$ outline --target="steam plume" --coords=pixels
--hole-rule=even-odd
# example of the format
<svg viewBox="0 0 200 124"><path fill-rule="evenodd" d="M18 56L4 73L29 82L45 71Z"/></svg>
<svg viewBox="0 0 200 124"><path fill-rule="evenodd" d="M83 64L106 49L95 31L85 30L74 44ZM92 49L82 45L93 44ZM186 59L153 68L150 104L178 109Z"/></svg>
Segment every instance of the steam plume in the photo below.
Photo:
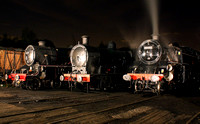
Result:
<svg viewBox="0 0 200 124"><path fill-rule="evenodd" d="M158 24L159 26L158 21L158 0L144 0L146 1L147 9L149 12L151 20L153 33L152 35L155 36L159 36L159 33Z"/></svg>

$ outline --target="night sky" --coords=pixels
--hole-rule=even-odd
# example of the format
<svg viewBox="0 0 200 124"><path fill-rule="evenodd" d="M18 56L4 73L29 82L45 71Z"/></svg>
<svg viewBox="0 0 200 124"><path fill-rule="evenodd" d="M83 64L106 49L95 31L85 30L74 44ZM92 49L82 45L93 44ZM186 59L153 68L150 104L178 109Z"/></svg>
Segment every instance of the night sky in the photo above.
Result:
<svg viewBox="0 0 200 124"><path fill-rule="evenodd" d="M132 47L136 47L144 40L151 38L152 30L150 17L144 4L143 0L6 0L0 2L0 34L6 33L9 35L20 36L23 29L27 28L32 29L39 39L47 39L53 41L57 47L67 47L72 44L74 44L81 39L80 37L85 34L89 35L91 38L90 45L96 46L102 42L106 44L110 41L116 41L118 47L124 46L128 46L131 41ZM160 37L165 43L173 42L177 42L181 45L188 46L200 50L200 9L198 1L190 0L186 1L178 0L160 0L159 9L159 31Z"/></svg>

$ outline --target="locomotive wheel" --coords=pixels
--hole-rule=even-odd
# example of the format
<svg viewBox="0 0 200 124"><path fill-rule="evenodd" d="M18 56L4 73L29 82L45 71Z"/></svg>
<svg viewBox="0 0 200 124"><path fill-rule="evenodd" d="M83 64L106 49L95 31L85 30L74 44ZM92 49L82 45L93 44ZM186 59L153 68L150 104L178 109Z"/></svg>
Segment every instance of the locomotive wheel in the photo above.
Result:
<svg viewBox="0 0 200 124"><path fill-rule="evenodd" d="M138 81L136 80L133 84L134 88L134 92L135 94L138 93Z"/></svg>
<svg viewBox="0 0 200 124"><path fill-rule="evenodd" d="M12 87L19 87L19 83L16 82L18 81L13 81L12 83Z"/></svg>
<svg viewBox="0 0 200 124"><path fill-rule="evenodd" d="M103 91L104 91L105 85L106 82L104 77L102 77L100 81L100 90Z"/></svg>
<svg viewBox="0 0 200 124"><path fill-rule="evenodd" d="M144 87L143 82L140 80L136 80L134 84L134 91L135 89L134 93L138 93L139 91L143 91Z"/></svg>
<svg viewBox="0 0 200 124"><path fill-rule="evenodd" d="M15 81L14 85L16 86L14 87L20 87L20 83L22 82L18 81Z"/></svg>
<svg viewBox="0 0 200 124"><path fill-rule="evenodd" d="M31 90L30 83L28 80L25 85L25 86L27 90Z"/></svg>
<svg viewBox="0 0 200 124"><path fill-rule="evenodd" d="M102 91L106 91L107 89L106 85L107 81L106 77L103 76L100 81L100 90Z"/></svg>
<svg viewBox="0 0 200 124"><path fill-rule="evenodd" d="M106 91L110 89L111 88L112 80L111 82L111 77L109 76L102 76L100 80L100 90L102 91Z"/></svg>
<svg viewBox="0 0 200 124"><path fill-rule="evenodd" d="M54 88L59 88L63 85L62 84L60 81L56 82L58 81L53 81L53 80L49 83L51 83L51 87Z"/></svg>
<svg viewBox="0 0 200 124"><path fill-rule="evenodd" d="M73 77L70 77L68 80L68 86L70 91L74 90L72 89L75 88L76 88L76 83L78 82L74 81L73 82Z"/></svg>
<svg viewBox="0 0 200 124"><path fill-rule="evenodd" d="M73 89L72 81L68 80L68 87L71 92Z"/></svg>
<svg viewBox="0 0 200 124"><path fill-rule="evenodd" d="M69 83L67 82L60 82L61 85L60 88L67 89L69 88Z"/></svg>
<svg viewBox="0 0 200 124"><path fill-rule="evenodd" d="M38 78L34 78L31 83L30 88L32 90L36 90L40 89L41 85L41 83L39 79Z"/></svg>
<svg viewBox="0 0 200 124"><path fill-rule="evenodd" d="M130 82L130 86L129 89L130 87L130 92L133 93L135 93L135 80L131 80Z"/></svg>
<svg viewBox="0 0 200 124"><path fill-rule="evenodd" d="M20 84L20 88L25 89L26 89L26 83L25 82L21 82Z"/></svg>

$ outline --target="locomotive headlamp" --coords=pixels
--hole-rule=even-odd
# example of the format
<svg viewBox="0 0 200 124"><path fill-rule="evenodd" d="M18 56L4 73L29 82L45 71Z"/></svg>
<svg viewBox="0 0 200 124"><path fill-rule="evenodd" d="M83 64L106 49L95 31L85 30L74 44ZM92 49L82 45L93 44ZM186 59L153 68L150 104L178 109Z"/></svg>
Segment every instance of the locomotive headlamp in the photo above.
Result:
<svg viewBox="0 0 200 124"><path fill-rule="evenodd" d="M126 81L130 81L131 80L131 76L126 74L124 76L123 74L123 79Z"/></svg>
<svg viewBox="0 0 200 124"><path fill-rule="evenodd" d="M161 69L161 73L164 73L164 69Z"/></svg>
<svg viewBox="0 0 200 124"><path fill-rule="evenodd" d="M182 52L178 51L178 55L181 55L181 53Z"/></svg>
<svg viewBox="0 0 200 124"><path fill-rule="evenodd" d="M74 46L71 51L70 55L70 59L73 67L74 66L81 67L86 66L86 64L88 60L88 53L86 47L83 45L79 44L75 46Z"/></svg>
<svg viewBox="0 0 200 124"><path fill-rule="evenodd" d="M161 45L157 42L159 41L153 40L147 40L143 42L142 43L139 47L137 53L140 60L144 63L150 65L150 64L154 64L159 61L160 58L162 54L162 50Z"/></svg>
<svg viewBox="0 0 200 124"><path fill-rule="evenodd" d="M77 82L82 82L82 78L79 74L77 77Z"/></svg>
<svg viewBox="0 0 200 124"><path fill-rule="evenodd" d="M64 81L64 76L62 75L60 75L60 81Z"/></svg>
<svg viewBox="0 0 200 124"><path fill-rule="evenodd" d="M25 50L25 61L28 66L30 66L34 63L35 59L35 50L33 46L31 45L29 45Z"/></svg>
<svg viewBox="0 0 200 124"><path fill-rule="evenodd" d="M169 65L168 63L167 68L168 71L172 71L173 69L172 65L170 63Z"/></svg>
<svg viewBox="0 0 200 124"><path fill-rule="evenodd" d="M152 78L150 79L152 82L156 82L160 80L160 78L158 76L154 75L150 77Z"/></svg>

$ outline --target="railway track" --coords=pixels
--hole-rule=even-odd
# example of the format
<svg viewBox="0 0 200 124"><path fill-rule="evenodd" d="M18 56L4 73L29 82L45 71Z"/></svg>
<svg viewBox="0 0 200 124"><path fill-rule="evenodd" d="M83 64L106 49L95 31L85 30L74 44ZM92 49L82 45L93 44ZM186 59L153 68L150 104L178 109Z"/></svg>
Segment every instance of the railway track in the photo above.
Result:
<svg viewBox="0 0 200 124"><path fill-rule="evenodd" d="M111 118L103 116L100 116L101 115L107 112L109 112L122 108L132 105L141 103L142 102L143 102L154 99L155 98L157 98L155 97L157 96L153 97L141 99L134 101L130 103L119 105L112 107L108 108L98 111L94 112L84 113L77 114L73 116L64 117L63 119L60 119L50 122L52 124L66 122L76 123L80 122L85 123L89 123L87 122L91 123L99 121L99 124L100 123L104 123L108 122L107 123L115 119L116 118ZM91 118L95 116L95 119L91 119ZM99 120L99 116L100 118L100 120ZM96 115L100 115L98 116ZM88 120L89 119L91 120ZM95 120L96 119L98 120Z"/></svg>
<svg viewBox="0 0 200 124"><path fill-rule="evenodd" d="M16 91L6 97L2 94L0 105L4 105L4 102L8 110L10 106L14 108L8 111L0 110L0 123L11 123L15 124L24 123L81 123L107 123L111 124L120 123L159 123L174 123L178 122L183 123L190 123L197 122L199 117L199 113L195 115L198 111L193 112L189 113L186 112L182 113L182 106L189 109L189 107L184 106L183 100L179 98L173 97L167 95L161 96L144 95L140 94L133 94L122 92L111 93L105 92L96 92L88 94L87 93L59 91L53 92L29 92L24 96L22 96L24 93L19 92L20 94ZM177 101L177 103L182 103L179 108L181 109L175 109L174 105L176 105L174 101ZM35 95L42 94L39 96ZM173 106L170 105L173 104Z"/></svg>
<svg viewBox="0 0 200 124"><path fill-rule="evenodd" d="M138 96L137 99L132 102L126 103L121 104L112 106L113 103L118 101L122 99L119 99L124 97L124 95L114 95L112 96L103 97L98 96L94 99L89 100L78 103L71 104L69 103L65 105L54 107L56 106L47 106L43 108L37 108L32 110L14 113L0 116L0 122L3 123L63 123L67 122L74 123L82 122L86 121L87 123L89 117L93 118L94 120L100 117L100 118L104 117L104 113L108 113L113 111L117 111L119 109L123 109L130 106L156 98L157 96L145 98ZM86 111L79 109L88 106L94 106L97 104L103 104L106 102L111 104L107 106L103 106L103 108L92 111ZM108 119L102 119L107 121L105 122L109 122L115 120L115 118L112 118ZM55 98L52 100L56 100L59 98ZM75 98L78 99L78 98L79 97Z"/></svg>
<svg viewBox="0 0 200 124"><path fill-rule="evenodd" d="M186 123L187 124L193 124L198 123L199 124L200 122L200 112L197 113L189 119Z"/></svg>
<svg viewBox="0 0 200 124"><path fill-rule="evenodd" d="M70 97L72 96L68 97L70 96L57 97L43 98L36 99L26 100L17 100L10 102L7 103L9 104L29 104L42 102L46 102L59 101L63 101L72 100L81 99L85 98L92 97L92 95L87 96L89 95L85 96L80 96ZM97 96L102 96L102 94L96 94L98 95L94 95L96 96L99 97Z"/></svg>
<svg viewBox="0 0 200 124"><path fill-rule="evenodd" d="M92 103L101 102L108 100L111 100L121 96L124 96L122 95L118 95L106 96L102 96L102 94L98 94L100 95L95 95L95 97L98 97L94 99L90 98L94 96L85 96L79 97L81 96L71 97L57 97L41 99L25 100L20 101L10 102L7 104L22 105L26 105L36 103L34 104L41 103L57 101L61 101L67 104L68 105L64 105L55 107L51 107L49 106L43 108L45 109L40 110L39 111L37 107L36 110L24 112L17 112L17 114L25 114L30 112L31 113L43 111L54 110L55 109L63 108L73 106L83 105ZM8 116L12 116L16 114L10 115L5 115L5 113L2 117L0 114L0 118L1 118ZM76 101L77 99L79 103L74 102Z"/></svg>

